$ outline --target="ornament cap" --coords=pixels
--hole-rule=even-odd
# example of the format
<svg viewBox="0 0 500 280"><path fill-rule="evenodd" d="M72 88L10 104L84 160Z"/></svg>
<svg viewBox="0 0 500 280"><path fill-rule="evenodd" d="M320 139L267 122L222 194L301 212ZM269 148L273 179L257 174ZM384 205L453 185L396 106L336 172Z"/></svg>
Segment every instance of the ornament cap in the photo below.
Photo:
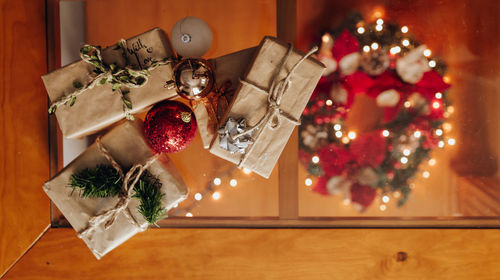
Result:
<svg viewBox="0 0 500 280"><path fill-rule="evenodd" d="M190 123L191 121L191 113L189 112L180 112L180 114L182 121L184 121L186 123Z"/></svg>

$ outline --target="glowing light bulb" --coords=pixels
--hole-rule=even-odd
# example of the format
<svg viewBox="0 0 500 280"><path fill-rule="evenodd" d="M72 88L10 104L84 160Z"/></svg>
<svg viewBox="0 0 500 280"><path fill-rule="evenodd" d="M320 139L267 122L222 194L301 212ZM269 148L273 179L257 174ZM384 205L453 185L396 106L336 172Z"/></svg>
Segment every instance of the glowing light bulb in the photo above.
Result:
<svg viewBox="0 0 500 280"><path fill-rule="evenodd" d="M453 106L449 106L447 109L447 112L451 114L454 113L454 107Z"/></svg>
<svg viewBox="0 0 500 280"><path fill-rule="evenodd" d="M322 42L324 43L328 43L330 39L330 36L326 34L325 33L322 37Z"/></svg>
<svg viewBox="0 0 500 280"><path fill-rule="evenodd" d="M410 45L410 41L408 39L404 39L403 41L402 39L402 45L406 47Z"/></svg>
<svg viewBox="0 0 500 280"><path fill-rule="evenodd" d="M428 171L424 171L422 174L423 177L425 178L429 178L430 176L430 172Z"/></svg>
<svg viewBox="0 0 500 280"><path fill-rule="evenodd" d="M444 75L443 80L445 83L450 83L451 79L449 76L445 76Z"/></svg>
<svg viewBox="0 0 500 280"><path fill-rule="evenodd" d="M348 138L352 140L356 138L356 133L354 131L350 131L348 134Z"/></svg>
<svg viewBox="0 0 500 280"><path fill-rule="evenodd" d="M347 137L343 137L341 140L343 144L346 144L350 142L349 138Z"/></svg>
<svg viewBox="0 0 500 280"><path fill-rule="evenodd" d="M436 163L436 159L432 158L431 158L428 163L430 167L431 166L434 166Z"/></svg>
<svg viewBox="0 0 500 280"><path fill-rule="evenodd" d="M409 30L410 29L406 26L402 26L404 27L401 27L401 32L403 33L407 33Z"/></svg>
<svg viewBox="0 0 500 280"><path fill-rule="evenodd" d="M363 51L365 52L369 52L370 50L370 46L366 45L364 46L363 47Z"/></svg>
<svg viewBox="0 0 500 280"><path fill-rule="evenodd" d="M384 137L388 137L390 134L391 133L387 130L383 130L382 133L382 134Z"/></svg>
<svg viewBox="0 0 500 280"><path fill-rule="evenodd" d="M329 99L328 100L327 99L325 103L328 107L329 106L333 105L333 101Z"/></svg>
<svg viewBox="0 0 500 280"><path fill-rule="evenodd" d="M411 102L409 101L405 101L404 104L405 109L406 108L410 108L411 106Z"/></svg>
<svg viewBox="0 0 500 280"><path fill-rule="evenodd" d="M390 50L390 53L394 55L401 52L401 48L398 46L394 46L396 47L392 47Z"/></svg>
<svg viewBox="0 0 500 280"><path fill-rule="evenodd" d="M316 164L319 163L320 160L318 156L313 156L312 158L312 162Z"/></svg>
<svg viewBox="0 0 500 280"><path fill-rule="evenodd" d="M419 138L421 137L421 132L419 131L415 131L414 133L414 137Z"/></svg>
<svg viewBox="0 0 500 280"><path fill-rule="evenodd" d="M248 168L243 168L243 173L248 174L252 173L250 172L252 171Z"/></svg>
<svg viewBox="0 0 500 280"><path fill-rule="evenodd" d="M393 191L393 195L395 198L399 198L401 195L401 193L399 191L395 191L394 193Z"/></svg>
<svg viewBox="0 0 500 280"><path fill-rule="evenodd" d="M443 96L441 92L437 92L436 94L435 92L435 98L437 99L441 99Z"/></svg>
<svg viewBox="0 0 500 280"><path fill-rule="evenodd" d="M388 203L390 199L389 196L385 195L382 197L382 201L385 203Z"/></svg>
<svg viewBox="0 0 500 280"><path fill-rule="evenodd" d="M408 163L408 158L406 157L401 157L400 161L403 165L404 164Z"/></svg>
<svg viewBox="0 0 500 280"><path fill-rule="evenodd" d="M187 217L193 217L193 214L190 212L189 212L184 215Z"/></svg>
<svg viewBox="0 0 500 280"><path fill-rule="evenodd" d="M428 67L434 68L436 65L436 61L434 60L430 60L428 64L430 66Z"/></svg>
<svg viewBox="0 0 500 280"><path fill-rule="evenodd" d="M219 178L214 178L213 182L215 186L216 184L217 186L221 184L221 179Z"/></svg>
<svg viewBox="0 0 500 280"><path fill-rule="evenodd" d="M449 123L444 123L443 125L443 129L447 132L451 131L452 129L452 125Z"/></svg>
<svg viewBox="0 0 500 280"><path fill-rule="evenodd" d="M425 49L423 53L424 56L429 57L430 57L432 53L430 49Z"/></svg>
<svg viewBox="0 0 500 280"><path fill-rule="evenodd" d="M305 180L305 185L307 186L311 186L313 182L312 183L312 179L308 178L306 179Z"/></svg>
<svg viewBox="0 0 500 280"><path fill-rule="evenodd" d="M231 179L230 182L230 186L235 187L237 186L237 180L235 179Z"/></svg>
<svg viewBox="0 0 500 280"><path fill-rule="evenodd" d="M386 205L385 204L381 204L379 207L379 208L381 211L385 211L386 209Z"/></svg>
<svg viewBox="0 0 500 280"><path fill-rule="evenodd" d="M194 199L198 201L200 201L202 198L202 194L201 193L197 193L194 195Z"/></svg>
<svg viewBox="0 0 500 280"><path fill-rule="evenodd" d="M361 26L362 27L358 27L357 31L359 34L363 34L365 32L365 28Z"/></svg>
<svg viewBox="0 0 500 280"><path fill-rule="evenodd" d="M222 195L218 192L214 192L212 195L212 198L215 200L219 200L221 196Z"/></svg>
<svg viewBox="0 0 500 280"><path fill-rule="evenodd" d="M338 131L341 130L341 125L339 124L335 124L334 126L334 130Z"/></svg>
<svg viewBox="0 0 500 280"><path fill-rule="evenodd" d="M438 142L438 146L439 148L443 148L445 145L444 140L443 142L442 140Z"/></svg>
<svg viewBox="0 0 500 280"><path fill-rule="evenodd" d="M448 144L452 146L456 144L456 142L454 138L450 138L449 140L448 138Z"/></svg>
<svg viewBox="0 0 500 280"><path fill-rule="evenodd" d="M412 152L408 149L404 149L403 152L403 153L405 156L409 156L411 153Z"/></svg>
<svg viewBox="0 0 500 280"><path fill-rule="evenodd" d="M375 42L374 41L371 45L371 47L373 50L377 50L379 48L379 44Z"/></svg>
<svg viewBox="0 0 500 280"><path fill-rule="evenodd" d="M438 136L442 136L443 134L443 130L441 129L436 129L435 134Z"/></svg>
<svg viewBox="0 0 500 280"><path fill-rule="evenodd" d="M341 138L343 134L342 133L341 131L337 131L336 130L335 135L337 138Z"/></svg>
<svg viewBox="0 0 500 280"><path fill-rule="evenodd" d="M381 25L376 25L375 29L378 31L382 31L383 30L383 26Z"/></svg>
<svg viewBox="0 0 500 280"><path fill-rule="evenodd" d="M440 107L440 103L438 101L434 101L432 104L432 106L434 109L438 109Z"/></svg>
<svg viewBox="0 0 500 280"><path fill-rule="evenodd" d="M376 24L378 25L382 25L384 23L383 19L380 18L376 20Z"/></svg>

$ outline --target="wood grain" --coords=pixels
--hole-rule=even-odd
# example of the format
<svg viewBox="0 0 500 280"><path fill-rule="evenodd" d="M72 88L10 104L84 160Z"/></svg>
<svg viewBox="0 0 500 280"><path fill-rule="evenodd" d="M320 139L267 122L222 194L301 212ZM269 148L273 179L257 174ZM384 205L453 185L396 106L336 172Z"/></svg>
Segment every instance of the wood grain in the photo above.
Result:
<svg viewBox="0 0 500 280"><path fill-rule="evenodd" d="M95 259L72 229L51 229L6 276L5 280L22 279L57 279L399 279L496 279L500 273L498 262L500 255L500 230L389 230L333 229L316 230L304 229L282 229L278 230L262 229L154 229L138 235L99 261Z"/></svg>
<svg viewBox="0 0 500 280"><path fill-rule="evenodd" d="M49 224L49 202L41 187L42 183L47 180L49 175L48 158L48 141L47 96L40 77L46 70L45 21L45 1L12 1L0 0L0 137L0 276L22 255Z"/></svg>

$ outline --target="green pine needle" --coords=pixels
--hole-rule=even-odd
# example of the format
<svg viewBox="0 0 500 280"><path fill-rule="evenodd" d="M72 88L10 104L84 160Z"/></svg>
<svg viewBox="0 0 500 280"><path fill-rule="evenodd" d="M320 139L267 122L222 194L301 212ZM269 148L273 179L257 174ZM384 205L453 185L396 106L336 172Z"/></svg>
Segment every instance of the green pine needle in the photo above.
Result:
<svg viewBox="0 0 500 280"><path fill-rule="evenodd" d="M77 190L81 198L100 198L116 196L120 193L122 186L122 180L118 172L110 165L99 165L92 169L88 168L71 175L70 184L74 191ZM134 193L133 198L139 199L141 203L138 207L138 211L145 219L148 223L156 225L156 222L166 216L166 211L162 206L162 199L164 195L161 191L161 182L146 170L134 187Z"/></svg>

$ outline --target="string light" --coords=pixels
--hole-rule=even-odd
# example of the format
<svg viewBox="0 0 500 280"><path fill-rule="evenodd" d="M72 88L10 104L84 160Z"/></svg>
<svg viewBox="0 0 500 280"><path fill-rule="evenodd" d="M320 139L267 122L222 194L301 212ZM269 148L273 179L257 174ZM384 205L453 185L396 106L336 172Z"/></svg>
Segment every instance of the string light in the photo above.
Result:
<svg viewBox="0 0 500 280"><path fill-rule="evenodd" d="M370 46L366 45L364 46L363 47L363 51L365 52L369 52L370 50Z"/></svg>
<svg viewBox="0 0 500 280"><path fill-rule="evenodd" d="M312 162L316 164L319 163L320 160L318 156L313 156L312 158Z"/></svg>
<svg viewBox="0 0 500 280"><path fill-rule="evenodd" d="M306 179L305 180L305 185L307 186L311 186L313 182L312 183L312 179L308 178Z"/></svg>
<svg viewBox="0 0 500 280"><path fill-rule="evenodd" d="M190 212L189 212L184 215L187 217L193 217L193 214Z"/></svg>
<svg viewBox="0 0 500 280"><path fill-rule="evenodd" d="M379 207L379 208L381 211L385 211L386 209L386 205L385 204L381 204Z"/></svg>
<svg viewBox="0 0 500 280"><path fill-rule="evenodd" d="M341 131L337 131L336 130L335 135L337 138L341 138L343 134L342 133Z"/></svg>
<svg viewBox="0 0 500 280"><path fill-rule="evenodd" d="M359 34L363 34L365 32L365 28L361 26L362 27L358 27L357 31Z"/></svg>
<svg viewBox="0 0 500 280"><path fill-rule="evenodd" d="M449 76L443 76L443 81L446 83L450 83L451 80Z"/></svg>
<svg viewBox="0 0 500 280"><path fill-rule="evenodd" d="M243 173L248 174L252 173L251 172L251 170L250 169L245 167L244 169L243 167Z"/></svg>
<svg viewBox="0 0 500 280"><path fill-rule="evenodd" d="M433 158L431 158L428 163L429 163L429 166L434 166L436 164L436 160Z"/></svg>
<svg viewBox="0 0 500 280"><path fill-rule="evenodd" d="M406 26L402 26L401 28L401 32L403 33L407 33L409 30L410 29Z"/></svg>
<svg viewBox="0 0 500 280"><path fill-rule="evenodd" d="M383 30L383 26L381 25L376 25L375 29L378 31L382 31Z"/></svg>
<svg viewBox="0 0 500 280"><path fill-rule="evenodd" d="M398 46L394 46L396 47L392 47L390 50L390 53L394 55L399 53L401 52L401 48Z"/></svg>
<svg viewBox="0 0 500 280"><path fill-rule="evenodd" d="M213 180L214 185L218 185L217 186L221 184L221 179L217 177Z"/></svg>
<svg viewBox="0 0 500 280"><path fill-rule="evenodd" d="M442 136L443 134L443 130L441 129L436 129L435 134L438 136Z"/></svg>
<svg viewBox="0 0 500 280"><path fill-rule="evenodd" d="M454 138L450 138L449 140L448 138L448 144L452 146L456 144L456 142Z"/></svg>
<svg viewBox="0 0 500 280"><path fill-rule="evenodd" d="M406 108L410 108L411 106L411 102L409 101L405 101L404 104L405 109Z"/></svg>
<svg viewBox="0 0 500 280"><path fill-rule="evenodd" d="M417 131L414 132L414 137L419 138L421 137L421 132L417 130Z"/></svg>
<svg viewBox="0 0 500 280"><path fill-rule="evenodd" d="M430 176L430 172L428 171L424 171L422 174L423 177L425 178L429 178Z"/></svg>
<svg viewBox="0 0 500 280"><path fill-rule="evenodd" d="M325 33L322 37L322 42L324 43L328 43L330 39L330 38L331 37L326 34Z"/></svg>
<svg viewBox="0 0 500 280"><path fill-rule="evenodd" d="M387 195L385 195L382 197L382 201L385 203L388 203L390 199Z"/></svg>
<svg viewBox="0 0 500 280"><path fill-rule="evenodd" d="M212 198L215 200L219 200L221 196L219 192L215 192L212 194Z"/></svg>
<svg viewBox="0 0 500 280"><path fill-rule="evenodd" d="M443 148L445 145L444 140L443 142L442 140L438 142L438 146L439 148Z"/></svg>
<svg viewBox="0 0 500 280"><path fill-rule="evenodd" d="M328 107L329 106L333 105L333 101L329 99L328 100L327 99L325 103Z"/></svg>
<svg viewBox="0 0 500 280"><path fill-rule="evenodd" d="M374 41L371 45L371 47L373 50L377 50L379 48L379 44L375 42Z"/></svg>
<svg viewBox="0 0 500 280"><path fill-rule="evenodd" d="M432 104L432 106L434 109L438 109L440 107L440 103L438 101L434 101Z"/></svg>
<svg viewBox="0 0 500 280"><path fill-rule="evenodd" d="M403 153L405 156L409 156L411 152L409 149L405 149L404 148Z"/></svg>
<svg viewBox="0 0 500 280"><path fill-rule="evenodd" d="M382 25L384 23L383 19L380 18L376 20L376 24L378 25Z"/></svg>
<svg viewBox="0 0 500 280"><path fill-rule="evenodd" d="M339 124L335 124L334 126L334 130L338 131L341 130L341 125Z"/></svg>
<svg viewBox="0 0 500 280"><path fill-rule="evenodd" d="M201 193L197 193L194 195L194 199L198 201L200 201L202 198L202 194Z"/></svg>
<svg viewBox="0 0 500 280"><path fill-rule="evenodd" d="M393 191L393 195L395 198L399 198L401 195L401 193L399 191L395 191L394 193Z"/></svg>
<svg viewBox="0 0 500 280"><path fill-rule="evenodd" d="M449 123L444 123L443 125L443 129L447 132L451 131L452 129L452 125Z"/></svg>
<svg viewBox="0 0 500 280"><path fill-rule="evenodd" d="M348 134L348 138L352 140L356 138L356 133L354 131L350 131Z"/></svg>
<svg viewBox="0 0 500 280"><path fill-rule="evenodd" d="M442 97L442 93L441 92L437 92L435 95L436 100L437 99L441 99Z"/></svg>
<svg viewBox="0 0 500 280"><path fill-rule="evenodd" d="M382 134L384 137L388 137L390 134L391 133L387 130L383 130L382 133Z"/></svg>
<svg viewBox="0 0 500 280"><path fill-rule="evenodd" d="M430 57L432 53L430 49L425 49L423 53L424 56L429 57Z"/></svg>
<svg viewBox="0 0 500 280"><path fill-rule="evenodd" d="M231 179L230 182L230 186L235 187L237 186L237 180L235 179Z"/></svg>
<svg viewBox="0 0 500 280"><path fill-rule="evenodd" d="M410 43L408 39L404 39L402 42L402 45L406 47L407 47L411 44Z"/></svg>
<svg viewBox="0 0 500 280"><path fill-rule="evenodd" d="M401 157L400 161L403 165L404 164L408 163L408 158L406 157Z"/></svg>
<svg viewBox="0 0 500 280"><path fill-rule="evenodd" d="M434 60L430 60L428 64L429 64L429 67L434 68L436 65L436 61Z"/></svg>
<svg viewBox="0 0 500 280"><path fill-rule="evenodd" d="M348 144L350 141L348 137L343 137L341 140L343 144Z"/></svg>

